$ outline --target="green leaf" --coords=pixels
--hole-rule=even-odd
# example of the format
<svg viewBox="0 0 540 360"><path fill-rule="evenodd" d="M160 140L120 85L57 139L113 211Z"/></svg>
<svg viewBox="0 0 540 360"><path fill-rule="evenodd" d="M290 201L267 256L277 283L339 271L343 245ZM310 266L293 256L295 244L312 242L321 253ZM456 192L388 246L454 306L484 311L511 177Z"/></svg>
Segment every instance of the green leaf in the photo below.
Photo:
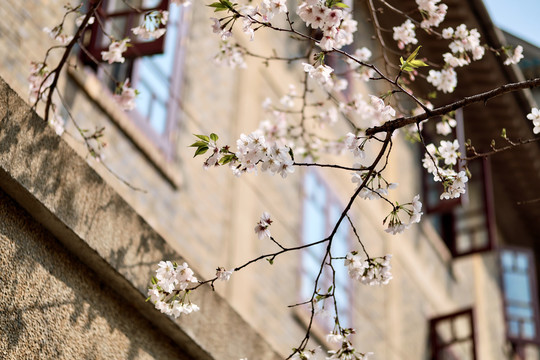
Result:
<svg viewBox="0 0 540 360"><path fill-rule="evenodd" d="M201 155L207 152L208 148L209 150L208 146L202 146L198 148L197 149L195 152L194 157L199 156L197 155Z"/></svg>
<svg viewBox="0 0 540 360"><path fill-rule="evenodd" d="M350 7L346 4L341 2L338 3L334 5L341 8L348 8Z"/></svg>
<svg viewBox="0 0 540 360"><path fill-rule="evenodd" d="M417 68L421 66L429 66L426 64L421 60L417 60L416 57L421 47L422 46L418 46L409 56L405 62L402 57L400 57L401 69L401 70L406 71L413 71Z"/></svg>
<svg viewBox="0 0 540 360"><path fill-rule="evenodd" d="M411 54L407 59L407 62L412 62L410 61L415 60L421 47L422 46L418 46Z"/></svg>
<svg viewBox="0 0 540 360"><path fill-rule="evenodd" d="M209 5L207 6L215 8L214 12L222 11L227 9L226 5L225 7L221 2L216 2Z"/></svg>
<svg viewBox="0 0 540 360"><path fill-rule="evenodd" d="M233 154L227 154L229 155L225 155L219 160L219 164L221 165L224 165L234 160L237 157Z"/></svg>
<svg viewBox="0 0 540 360"><path fill-rule="evenodd" d="M207 142L207 144L210 140L208 136L202 135L198 135L194 134L194 136L198 137L198 138Z"/></svg>
<svg viewBox="0 0 540 360"><path fill-rule="evenodd" d="M274 261L273 258L267 259L269 258L265 259L268 261L270 265L273 265Z"/></svg>
<svg viewBox="0 0 540 360"><path fill-rule="evenodd" d="M417 68L423 66L428 66L428 64L427 64L421 60L416 59L411 61L410 60L410 64L415 68Z"/></svg>
<svg viewBox="0 0 540 360"><path fill-rule="evenodd" d="M332 285L328 288L327 293L330 293L332 291L333 287Z"/></svg>
<svg viewBox="0 0 540 360"><path fill-rule="evenodd" d="M208 142L200 141L198 141L194 143L189 146L190 147L196 147L207 146Z"/></svg>
<svg viewBox="0 0 540 360"><path fill-rule="evenodd" d="M215 142L219 139L218 135L214 133L211 133L210 135L210 139Z"/></svg>
<svg viewBox="0 0 540 360"><path fill-rule="evenodd" d="M151 280L152 284L156 285L157 283L157 279L154 277L153 276Z"/></svg>

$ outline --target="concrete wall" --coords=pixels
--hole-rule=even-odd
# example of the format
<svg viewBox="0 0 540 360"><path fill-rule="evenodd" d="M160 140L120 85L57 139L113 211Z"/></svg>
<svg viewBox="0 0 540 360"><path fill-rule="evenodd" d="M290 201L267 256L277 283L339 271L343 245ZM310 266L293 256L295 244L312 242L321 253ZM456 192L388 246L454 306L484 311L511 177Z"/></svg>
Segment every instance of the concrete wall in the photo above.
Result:
<svg viewBox="0 0 540 360"><path fill-rule="evenodd" d="M208 287L200 288L192 299L205 311L202 316L180 318L175 321L161 314L145 301L147 286L158 261L165 259L183 261L180 256L40 118L0 79L0 183L2 203L1 220L2 310L0 351L13 359L35 351L42 351L39 357L61 358L108 357L127 359L138 358L182 358L183 354L192 359L236 359L243 357L270 359L278 358L269 345L230 306L227 302Z"/></svg>

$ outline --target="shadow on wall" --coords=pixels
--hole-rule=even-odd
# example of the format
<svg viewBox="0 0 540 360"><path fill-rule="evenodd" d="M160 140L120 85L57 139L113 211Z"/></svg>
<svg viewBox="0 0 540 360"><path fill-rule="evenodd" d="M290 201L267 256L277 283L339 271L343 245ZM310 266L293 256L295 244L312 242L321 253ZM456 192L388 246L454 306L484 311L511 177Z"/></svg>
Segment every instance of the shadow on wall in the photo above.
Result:
<svg viewBox="0 0 540 360"><path fill-rule="evenodd" d="M103 265L110 266L123 274L149 275L156 262L149 259L148 253L156 254L155 250L170 258L178 258L154 232L139 219L129 224L122 223L122 215L133 212L120 197L106 191L91 194L92 189L103 189L101 178L82 161L72 161L74 152L62 148L68 146L14 93L4 84L0 85L0 185L5 188L0 189L0 332L0 359L62 358L69 359L90 359L113 358L117 359L164 358L184 359L183 350L160 332L121 296L118 291L102 281L99 276L82 262L39 223L40 214L51 208L60 220L52 225L64 231L76 231L96 237L96 228L107 231L111 228L120 233L126 232L121 227L135 224L140 231L126 240L126 236L114 244L107 244L109 249ZM21 193L23 188L28 189L30 194L17 199L18 203L5 193ZM101 205L89 208L84 196L102 196L92 201ZM119 221L107 224L105 220L111 218L112 212ZM25 211L22 207L27 209L35 218ZM106 241L113 242L114 236Z"/></svg>
<svg viewBox="0 0 540 360"><path fill-rule="evenodd" d="M1 336L0 347L0 357L7 359L24 358L55 358L86 359L109 358L133 359L146 358L182 358L183 351L155 329L145 320L111 288L99 280L96 274L83 265L66 250L58 241L4 193L0 191L0 245L2 249L0 280L1 284L0 325Z"/></svg>

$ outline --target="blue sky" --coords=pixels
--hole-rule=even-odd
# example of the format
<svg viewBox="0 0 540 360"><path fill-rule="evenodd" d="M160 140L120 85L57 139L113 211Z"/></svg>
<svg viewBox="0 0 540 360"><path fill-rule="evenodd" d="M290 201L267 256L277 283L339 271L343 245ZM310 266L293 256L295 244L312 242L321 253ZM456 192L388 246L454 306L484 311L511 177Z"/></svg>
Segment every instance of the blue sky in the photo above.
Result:
<svg viewBox="0 0 540 360"><path fill-rule="evenodd" d="M492 19L495 24L502 29L511 33L535 45L540 47L540 0L483 0L490 14Z"/></svg>

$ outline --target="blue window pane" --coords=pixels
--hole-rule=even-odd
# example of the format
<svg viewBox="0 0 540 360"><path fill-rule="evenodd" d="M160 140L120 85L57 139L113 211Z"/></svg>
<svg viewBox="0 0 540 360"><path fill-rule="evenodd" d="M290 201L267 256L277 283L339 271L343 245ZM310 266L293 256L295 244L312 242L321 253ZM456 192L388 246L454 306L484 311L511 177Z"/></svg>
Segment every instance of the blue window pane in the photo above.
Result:
<svg viewBox="0 0 540 360"><path fill-rule="evenodd" d="M503 251L501 255L501 261L503 269L512 269L513 265L513 254L509 251Z"/></svg>
<svg viewBox="0 0 540 360"><path fill-rule="evenodd" d="M162 103L159 101L154 101L152 105L150 117L150 124L155 131L159 134L163 135L166 131L166 123L167 113L166 104Z"/></svg>
<svg viewBox="0 0 540 360"><path fill-rule="evenodd" d="M313 173L307 173L304 179L303 227L302 234L304 243L316 241L323 239L329 235L333 229L343 210L343 206L335 201L328 187ZM327 243L306 249L301 258L303 272L301 286L301 295L304 300L312 295L315 280L321 265L321 260L326 252ZM335 294L338 301L338 309L341 322L343 326L350 326L350 295L348 291L348 272L341 259L333 261L335 273L336 285ZM332 247L332 256L345 256L350 250L348 246L349 224L345 218L334 236ZM326 292L332 283L333 273L330 267L324 265L322 274L319 279L318 288L322 293ZM323 320L329 331L334 327L334 321L333 317L327 320ZM333 312L334 307L330 298L325 305L325 309Z"/></svg>
<svg viewBox="0 0 540 360"><path fill-rule="evenodd" d="M502 274L504 294L507 304L505 308L508 332L509 336L525 340L534 340L537 336L537 315L534 308L535 304L532 297L532 286L534 279L530 277L534 272L534 264L530 262L530 259L526 251L514 250L506 250L501 253Z"/></svg>
<svg viewBox="0 0 540 360"><path fill-rule="evenodd" d="M533 338L536 336L536 332L535 327L533 322L529 321L522 324L522 335L526 338Z"/></svg>
<svg viewBox="0 0 540 360"><path fill-rule="evenodd" d="M139 63L139 81L144 82L148 88L150 88L152 92L155 96L165 102L169 96L169 83L168 81L159 70L158 68L154 66L150 58L146 57L141 59Z"/></svg>
<svg viewBox="0 0 540 360"><path fill-rule="evenodd" d="M144 8L154 8L158 6L161 1L162 0L144 0L142 6Z"/></svg>
<svg viewBox="0 0 540 360"><path fill-rule="evenodd" d="M506 296L507 300L512 301L519 301L527 303L531 302L531 297L529 285L529 280L526 274L507 273L503 275L503 279L504 283Z"/></svg>
<svg viewBox="0 0 540 360"><path fill-rule="evenodd" d="M533 317L533 312L532 308L528 307L509 306L506 308L507 312L507 313L510 318L519 319L529 319Z"/></svg>
<svg viewBox="0 0 540 360"><path fill-rule="evenodd" d="M516 269L521 271L526 272L528 268L528 261L527 257L523 254L517 254L515 258L515 263Z"/></svg>
<svg viewBox="0 0 540 360"><path fill-rule="evenodd" d="M181 18L181 6L171 6L169 10L169 19L165 41L165 48L164 53L151 56L142 57L137 63L137 70L138 80L136 86L139 90L140 94L137 99L137 107L139 111L147 120L155 131L161 135L165 134L167 129L167 105L171 100L171 84L175 60L177 52L179 19ZM161 0L149 0L144 3L150 7L156 6Z"/></svg>
<svg viewBox="0 0 540 360"><path fill-rule="evenodd" d="M148 118L150 112L152 100L152 94L151 90L147 87L145 83L142 82L137 85L137 89L139 92L135 99L136 103L136 107L138 111L143 117Z"/></svg>
<svg viewBox="0 0 540 360"><path fill-rule="evenodd" d="M520 336L519 335L519 323L516 321L509 321L508 324L508 330L510 335L516 337Z"/></svg>
<svg viewBox="0 0 540 360"><path fill-rule="evenodd" d="M307 198L304 204L304 211L303 232L304 242L311 242L321 240L326 237L326 220L324 210L310 198Z"/></svg>

